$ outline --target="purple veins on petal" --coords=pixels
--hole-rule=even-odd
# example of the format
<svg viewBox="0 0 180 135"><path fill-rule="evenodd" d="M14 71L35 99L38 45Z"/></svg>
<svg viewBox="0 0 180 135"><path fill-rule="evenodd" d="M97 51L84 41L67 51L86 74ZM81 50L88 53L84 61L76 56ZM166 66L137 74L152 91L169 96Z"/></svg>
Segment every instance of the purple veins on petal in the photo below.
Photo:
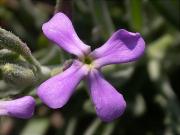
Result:
<svg viewBox="0 0 180 135"><path fill-rule="evenodd" d="M94 51L89 55L95 59L94 64L97 66L95 67L100 67L111 64L116 64L133 61L137 59L143 54L145 47L145 43L143 39L139 33L135 33L129 32L123 29L120 29L112 35L108 41L102 46L94 50Z"/></svg>
<svg viewBox="0 0 180 135"><path fill-rule="evenodd" d="M33 113L34 113L35 105L35 101L33 97L30 96L27 96L13 100L9 101L0 101L0 115L6 116L10 116L20 118L27 119L31 117L32 117Z"/></svg>
<svg viewBox="0 0 180 135"><path fill-rule="evenodd" d="M76 60L75 60L71 66L63 72L53 77L41 84L38 88L37 93L41 100L47 105L52 108L60 108L64 106L66 104L73 93L76 87L80 82L87 72L86 68L82 65L82 63Z"/></svg>
<svg viewBox="0 0 180 135"><path fill-rule="evenodd" d="M43 32L46 36L48 38L54 42L57 43L58 46L62 48L68 52L77 56L83 56L84 54L88 54L90 51L90 47L82 42L77 35L73 27L72 23L68 17L65 14L61 13L57 13L47 22L43 24L42 28Z"/></svg>
<svg viewBox="0 0 180 135"><path fill-rule="evenodd" d="M90 91L90 95L95 106L96 112L97 114L103 121L108 122L109 122L121 116L123 113L126 107L126 103L122 95L116 91L116 89L104 79L98 70L94 69L93 71L92 69L88 76L88 80Z"/></svg>

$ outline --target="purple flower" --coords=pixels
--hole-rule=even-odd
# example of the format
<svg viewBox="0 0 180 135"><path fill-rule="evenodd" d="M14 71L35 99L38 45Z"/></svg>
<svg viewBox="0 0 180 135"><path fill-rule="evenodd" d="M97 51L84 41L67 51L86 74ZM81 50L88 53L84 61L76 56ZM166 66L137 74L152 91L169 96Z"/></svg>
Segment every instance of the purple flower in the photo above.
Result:
<svg viewBox="0 0 180 135"><path fill-rule="evenodd" d="M67 16L62 13L56 13L53 18L42 26L43 31L46 36L51 40L56 43L61 48L62 48L68 52L77 56L77 59L73 61L72 65L66 70L62 73L55 76L46 81L39 86L37 93L38 95L45 104L54 109L63 107L68 101L77 86L84 77L86 78L89 86L89 92L95 107L98 116L104 121L108 122L113 120L117 118L122 115L126 107L126 103L122 95L116 91L116 89L109 83L105 80L100 71L101 67L111 64L116 64L134 61L142 55L144 51L145 47L145 43L143 39L139 33L134 33L121 29L114 33L106 43L102 46L98 48L91 52L90 47L81 41L77 35L75 31L71 22Z"/></svg>
<svg viewBox="0 0 180 135"><path fill-rule="evenodd" d="M26 96L15 100L7 101L0 101L0 116L10 116L20 118L26 119L32 117L32 116L34 112L35 104L35 99L30 96Z"/></svg>

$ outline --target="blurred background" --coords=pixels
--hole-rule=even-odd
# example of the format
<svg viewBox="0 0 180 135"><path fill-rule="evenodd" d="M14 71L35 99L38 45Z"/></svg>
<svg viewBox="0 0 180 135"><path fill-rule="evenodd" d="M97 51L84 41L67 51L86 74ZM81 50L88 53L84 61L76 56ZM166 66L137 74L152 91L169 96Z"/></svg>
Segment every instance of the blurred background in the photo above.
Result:
<svg viewBox="0 0 180 135"><path fill-rule="evenodd" d="M21 87L8 81L0 72L0 99L15 97L23 95L33 95L37 100L37 105L35 115L30 120L24 120L6 117L0 118L0 135L180 135L180 103L179 99L180 95L180 0L61 0L57 0L57 6L55 0L0 0L0 26L3 28L12 32L26 42L33 54L41 64L52 69L51 75L53 75L62 71L63 63L68 59L73 58L72 56L57 47L44 36L41 29L42 24L51 18L55 12L62 11L71 17L75 28L80 38L94 49L102 45L110 36L113 32L119 29L125 29L134 32L140 32L145 40L146 44L145 54L136 62L118 65L114 65L103 68L103 73L108 81L123 94L127 102L127 108L123 116L111 123L103 123L96 115L84 82L79 85L76 91L70 100L63 108L56 110L49 109L39 100L35 93L36 86L33 85L25 87Z"/></svg>

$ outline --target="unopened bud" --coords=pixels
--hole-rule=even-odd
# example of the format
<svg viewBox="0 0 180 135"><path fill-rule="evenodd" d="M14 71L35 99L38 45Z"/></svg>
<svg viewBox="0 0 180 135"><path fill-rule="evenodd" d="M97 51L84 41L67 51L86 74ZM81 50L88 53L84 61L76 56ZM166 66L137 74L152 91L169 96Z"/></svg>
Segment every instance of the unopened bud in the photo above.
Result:
<svg viewBox="0 0 180 135"><path fill-rule="evenodd" d="M28 68L23 67L15 64L6 64L2 66L1 65L2 76L3 74L3 79L8 83L13 85L17 87L24 87L32 85L34 82L35 84L36 79L34 74L32 70Z"/></svg>
<svg viewBox="0 0 180 135"><path fill-rule="evenodd" d="M19 55L18 54L7 49L1 49L0 52L0 63L5 63L13 61L17 59L18 59Z"/></svg>
<svg viewBox="0 0 180 135"><path fill-rule="evenodd" d="M30 50L27 45L23 42L16 36L12 33L1 28L0 29L0 46L4 48L8 49L17 53L23 56L26 60L32 64L36 65L38 68L39 71L40 69L40 65L38 61L33 57Z"/></svg>
<svg viewBox="0 0 180 135"><path fill-rule="evenodd" d="M25 57L29 57L31 56L31 52L27 45L24 43L16 36L12 33L1 28L0 29L0 45L4 48L6 48L13 51L18 53L19 54L20 54Z"/></svg>

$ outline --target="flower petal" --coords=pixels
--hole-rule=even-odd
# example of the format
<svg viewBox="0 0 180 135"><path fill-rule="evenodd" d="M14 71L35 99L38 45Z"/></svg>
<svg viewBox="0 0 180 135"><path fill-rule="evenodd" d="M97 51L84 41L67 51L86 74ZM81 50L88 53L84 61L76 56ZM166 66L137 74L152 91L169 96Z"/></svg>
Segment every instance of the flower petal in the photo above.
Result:
<svg viewBox="0 0 180 135"><path fill-rule="evenodd" d="M48 38L54 42L58 44L58 46L62 48L68 52L77 56L81 56L90 52L90 47L84 44L79 38L76 33L70 20L65 14L62 13L58 13L54 15L48 22L43 24L42 28L43 32L46 36Z"/></svg>
<svg viewBox="0 0 180 135"><path fill-rule="evenodd" d="M94 69L95 70L92 70L88 76L88 80L90 89L90 94L96 109L97 114L103 121L108 122L109 122L121 116L123 113L126 107L126 103L122 95L116 91L114 87L105 80L104 79L98 70Z"/></svg>
<svg viewBox="0 0 180 135"><path fill-rule="evenodd" d="M80 82L81 80L87 72L86 70L79 61L74 61L72 65L62 73L51 78L40 85L38 89L37 93L41 100L50 107L55 109L56 108L60 108L65 105L73 93L75 88Z"/></svg>
<svg viewBox="0 0 180 135"><path fill-rule="evenodd" d="M26 96L15 100L7 101L0 101L0 115L6 115L15 117L19 118L23 118L26 119L32 117L32 116L34 112L35 104L35 99L30 96Z"/></svg>
<svg viewBox="0 0 180 135"><path fill-rule="evenodd" d="M94 50L94 51L89 55L95 59L94 63L96 66L97 67L101 67L105 65L111 64L115 64L133 61L140 57L143 53L145 48L145 43L143 39L139 33L135 33L129 32L123 29L121 29L114 33L108 41L101 47Z"/></svg>

